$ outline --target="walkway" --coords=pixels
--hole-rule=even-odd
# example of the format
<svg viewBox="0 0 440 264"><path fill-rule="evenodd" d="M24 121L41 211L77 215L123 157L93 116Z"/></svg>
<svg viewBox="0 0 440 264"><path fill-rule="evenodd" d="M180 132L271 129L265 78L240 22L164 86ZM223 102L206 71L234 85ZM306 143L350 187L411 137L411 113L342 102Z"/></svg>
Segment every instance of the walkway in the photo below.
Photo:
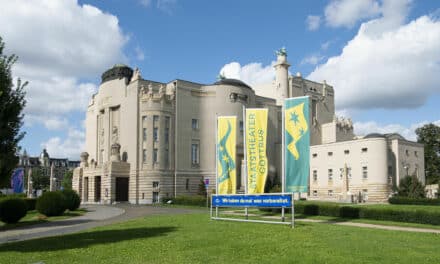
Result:
<svg viewBox="0 0 440 264"><path fill-rule="evenodd" d="M115 206L95 205L88 205L82 206L88 211L85 215L62 220L20 227L4 231L0 231L0 244L9 242L13 242L45 237L62 235L76 232L99 226L102 226L128 220L144 216L163 214L180 214L196 212L207 212L202 210L163 207L159 207L140 205L119 204Z"/></svg>

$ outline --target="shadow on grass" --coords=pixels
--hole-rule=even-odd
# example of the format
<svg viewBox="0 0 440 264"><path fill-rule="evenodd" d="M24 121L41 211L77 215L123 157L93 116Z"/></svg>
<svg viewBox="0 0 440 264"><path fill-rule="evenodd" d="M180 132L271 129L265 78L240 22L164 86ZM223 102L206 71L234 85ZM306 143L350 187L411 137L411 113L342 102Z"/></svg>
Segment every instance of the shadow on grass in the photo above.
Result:
<svg viewBox="0 0 440 264"><path fill-rule="evenodd" d="M0 245L0 252L16 251L17 252L35 252L54 251L70 249L86 248L93 245L99 245L118 242L138 239L142 239L165 235L176 230L176 227L153 227L149 228L135 228L127 229L107 230L79 233L55 237L44 238L18 242Z"/></svg>

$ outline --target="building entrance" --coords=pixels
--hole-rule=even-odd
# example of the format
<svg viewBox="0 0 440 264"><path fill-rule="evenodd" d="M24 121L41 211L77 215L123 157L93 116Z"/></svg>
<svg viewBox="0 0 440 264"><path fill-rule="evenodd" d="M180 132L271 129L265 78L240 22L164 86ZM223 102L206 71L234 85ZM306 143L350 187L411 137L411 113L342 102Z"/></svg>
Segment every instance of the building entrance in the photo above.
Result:
<svg viewBox="0 0 440 264"><path fill-rule="evenodd" d="M95 196L94 198L95 202L99 202L101 199L101 176L95 176L95 187L94 192L95 190Z"/></svg>
<svg viewBox="0 0 440 264"><path fill-rule="evenodd" d="M128 201L128 192L129 182L129 178L123 177L116 177L116 200L117 202L121 202Z"/></svg>

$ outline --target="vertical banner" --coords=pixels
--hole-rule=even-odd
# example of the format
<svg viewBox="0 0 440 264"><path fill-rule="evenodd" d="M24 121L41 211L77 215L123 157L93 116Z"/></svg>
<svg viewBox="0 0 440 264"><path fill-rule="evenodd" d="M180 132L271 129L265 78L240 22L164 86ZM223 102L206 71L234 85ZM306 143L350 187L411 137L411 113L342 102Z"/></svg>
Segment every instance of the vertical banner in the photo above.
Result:
<svg viewBox="0 0 440 264"><path fill-rule="evenodd" d="M284 144L283 149L284 153L284 157L285 192L298 192L300 193L308 191L309 161L310 146L309 107L309 96L303 97L289 98L284 101Z"/></svg>
<svg viewBox="0 0 440 264"><path fill-rule="evenodd" d="M218 194L235 194L236 190L236 121L236 116L219 116L217 123L217 174L218 190Z"/></svg>
<svg viewBox="0 0 440 264"><path fill-rule="evenodd" d="M268 113L268 109L246 109L245 129L246 147L246 154L248 194L264 193L264 189L268 170L268 163L266 153L267 125Z"/></svg>
<svg viewBox="0 0 440 264"><path fill-rule="evenodd" d="M13 189L14 193L21 193L23 192L24 178L24 169L22 168L18 168L14 170L11 179L11 188Z"/></svg>

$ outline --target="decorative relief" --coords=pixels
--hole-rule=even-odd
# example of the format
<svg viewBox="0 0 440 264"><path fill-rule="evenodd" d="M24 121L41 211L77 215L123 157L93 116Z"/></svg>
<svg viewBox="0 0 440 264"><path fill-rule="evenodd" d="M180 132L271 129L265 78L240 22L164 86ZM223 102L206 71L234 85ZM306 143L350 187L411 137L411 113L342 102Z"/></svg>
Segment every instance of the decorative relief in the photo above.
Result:
<svg viewBox="0 0 440 264"><path fill-rule="evenodd" d="M119 142L118 131L118 127L114 126L113 125L112 132L112 143L117 143Z"/></svg>

